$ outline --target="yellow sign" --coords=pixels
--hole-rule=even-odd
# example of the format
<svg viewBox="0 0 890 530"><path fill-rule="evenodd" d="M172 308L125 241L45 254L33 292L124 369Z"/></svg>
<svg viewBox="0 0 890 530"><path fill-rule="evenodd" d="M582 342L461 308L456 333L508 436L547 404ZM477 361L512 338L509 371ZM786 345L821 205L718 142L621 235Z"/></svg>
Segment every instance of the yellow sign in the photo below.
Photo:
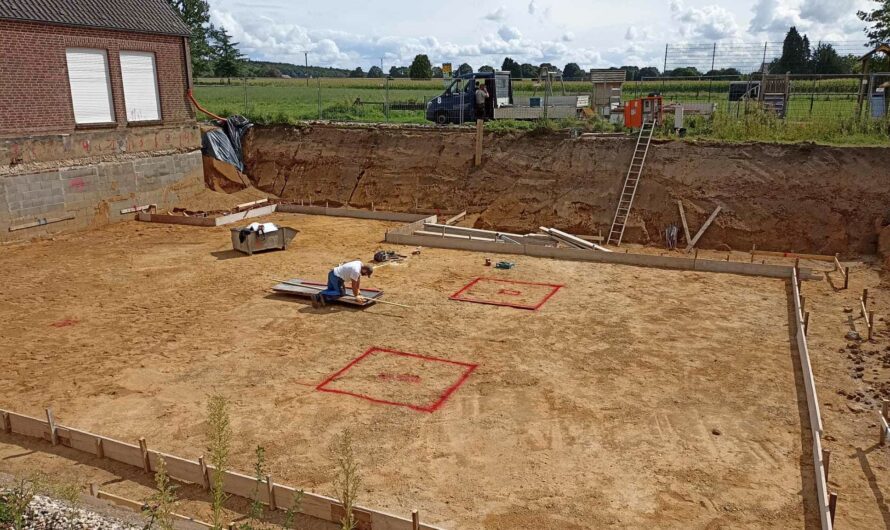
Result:
<svg viewBox="0 0 890 530"><path fill-rule="evenodd" d="M452 64L450 63L443 63L442 66L443 77L446 78L450 78L452 75Z"/></svg>

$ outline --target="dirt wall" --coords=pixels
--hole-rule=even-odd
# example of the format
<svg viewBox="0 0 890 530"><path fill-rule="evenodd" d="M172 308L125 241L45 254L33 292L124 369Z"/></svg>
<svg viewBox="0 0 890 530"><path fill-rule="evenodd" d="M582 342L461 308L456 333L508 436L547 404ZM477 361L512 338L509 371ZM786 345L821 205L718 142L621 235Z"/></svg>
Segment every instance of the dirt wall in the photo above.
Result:
<svg viewBox="0 0 890 530"><path fill-rule="evenodd" d="M477 212L476 227L516 231L534 230L543 225L588 234L608 231L634 146L634 139L570 138L566 135L485 134L483 164L473 168L474 134L468 130L313 125L298 127L254 127L245 142L246 171L258 188L285 198L354 206L403 211L416 207ZM876 221L890 211L890 148L841 148L807 145L742 144L738 145L669 142L652 144L624 241L663 244L663 231L671 222L680 226L677 201L682 199L693 234L718 204L724 209L699 244L705 248L762 249L825 253L876 253Z"/></svg>

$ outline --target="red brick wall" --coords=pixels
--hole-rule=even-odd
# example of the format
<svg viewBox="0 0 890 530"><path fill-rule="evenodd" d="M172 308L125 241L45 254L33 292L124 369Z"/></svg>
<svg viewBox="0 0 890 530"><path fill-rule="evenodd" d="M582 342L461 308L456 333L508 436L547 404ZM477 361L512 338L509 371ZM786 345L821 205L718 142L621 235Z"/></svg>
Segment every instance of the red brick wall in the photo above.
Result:
<svg viewBox="0 0 890 530"><path fill-rule="evenodd" d="M155 53L157 69L162 122L167 125L194 121L194 113L186 97L187 77L182 37L154 35L85 28L79 28L0 20L0 131L0 136L42 133L62 133L75 131L75 124L68 79L65 49L70 47L104 49L107 53L117 128L126 128L127 124L119 57L120 50L146 51Z"/></svg>

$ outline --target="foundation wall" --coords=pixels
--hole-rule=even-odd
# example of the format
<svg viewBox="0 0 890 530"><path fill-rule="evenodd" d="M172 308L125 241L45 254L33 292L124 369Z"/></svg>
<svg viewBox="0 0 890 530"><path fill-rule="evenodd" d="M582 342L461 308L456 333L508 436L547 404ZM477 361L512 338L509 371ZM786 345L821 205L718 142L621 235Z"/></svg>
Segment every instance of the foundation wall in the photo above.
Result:
<svg viewBox="0 0 890 530"><path fill-rule="evenodd" d="M204 188L201 151L191 151L53 169L37 172L0 176L0 242L25 239L56 233L80 230L126 219L134 219L134 214L121 214L120 210L137 205L156 204L160 210L172 207L176 203L197 193ZM46 219L48 224L18 230L14 228ZM51 221L70 216L74 218L55 222Z"/></svg>

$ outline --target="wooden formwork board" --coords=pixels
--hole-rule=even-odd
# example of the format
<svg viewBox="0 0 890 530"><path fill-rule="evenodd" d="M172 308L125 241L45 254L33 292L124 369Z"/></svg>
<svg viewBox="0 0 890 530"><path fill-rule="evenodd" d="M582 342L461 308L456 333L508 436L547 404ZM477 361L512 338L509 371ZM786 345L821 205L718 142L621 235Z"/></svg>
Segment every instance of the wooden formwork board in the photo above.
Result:
<svg viewBox="0 0 890 530"><path fill-rule="evenodd" d="M697 259L693 258L612 252L593 252L582 249L548 247L541 245L510 245L492 241L463 239L401 233L394 230L386 233L386 242L396 244L506 254L516 254L548 258L665 268L681 270L695 270L705 272L718 272L788 279L791 275L792 267L783 265L758 264ZM817 278L811 269L800 268L802 279Z"/></svg>
<svg viewBox="0 0 890 530"><path fill-rule="evenodd" d="M130 444L61 425L56 425L56 432L61 444L79 451L144 469L143 453L139 445ZM156 469L159 456L164 458L169 476L175 480L202 485L204 481L203 469L200 463L172 455L149 450L147 454L151 469ZM48 421L0 409L0 415L11 433L17 434L46 441L50 441L51 429ZM256 478L228 470L223 475L224 492L252 500L256 492L261 503L269 504L269 488L265 481L258 487ZM343 507L336 499L303 491L300 513L334 523L340 523L339 514L343 513ZM356 507L356 513L368 514L374 530L413 530L412 520L363 507ZM277 509L286 509L291 506L295 488L273 483L272 489ZM420 530L443 530L433 525L420 524ZM213 466L207 466L209 473L213 472ZM98 454L100 446L102 455Z"/></svg>
<svg viewBox="0 0 890 530"><path fill-rule="evenodd" d="M211 227L227 225L241 220L268 215L275 212L278 205L273 204L244 211L216 217L193 217L141 212L137 213L137 220L145 222L188 225L193 226Z"/></svg>
<svg viewBox="0 0 890 530"><path fill-rule="evenodd" d="M292 204L278 204L277 212L285 213L294 213L312 215L321 215L386 221L403 222L411 223L420 220L434 219L432 222L436 222L437 216L433 215L392 212L344 208L332 208L321 206L307 206Z"/></svg>

